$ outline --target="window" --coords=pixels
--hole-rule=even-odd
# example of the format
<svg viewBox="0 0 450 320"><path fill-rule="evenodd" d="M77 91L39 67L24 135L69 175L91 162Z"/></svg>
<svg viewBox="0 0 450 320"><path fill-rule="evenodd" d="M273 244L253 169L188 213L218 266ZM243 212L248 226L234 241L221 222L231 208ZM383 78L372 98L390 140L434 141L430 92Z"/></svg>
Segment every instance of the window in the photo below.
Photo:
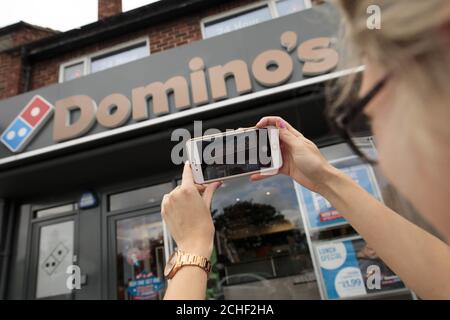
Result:
<svg viewBox="0 0 450 320"><path fill-rule="evenodd" d="M155 185L124 192L110 195L109 198L109 210L112 211L144 205L150 205L159 204L165 194L171 192L173 188L172 182L168 182L163 184Z"/></svg>
<svg viewBox="0 0 450 320"><path fill-rule="evenodd" d="M259 8L252 9L238 14L214 21L205 24L205 32L204 37L208 38L247 27L261 22L269 20L272 18L271 13L268 6L266 5Z"/></svg>
<svg viewBox="0 0 450 320"><path fill-rule="evenodd" d="M66 285L67 277L66 271L68 266L72 265L74 245L74 221L68 221L42 227L40 231L39 244L39 262L37 268L37 279L36 298L43 298L71 293L71 289L68 289Z"/></svg>
<svg viewBox="0 0 450 320"><path fill-rule="evenodd" d="M226 181L215 193L212 205L212 212L216 230L215 247L212 257L213 266L209 281L207 294L209 299L247 299L251 297L255 299L310 299L319 298L319 293L315 278L314 271L299 207L292 179L285 176L277 176L257 182L249 182L248 177L240 178Z"/></svg>
<svg viewBox="0 0 450 320"><path fill-rule="evenodd" d="M308 7L306 2L301 0L280 0L276 2L276 8L279 16L283 16L296 12L309 8Z"/></svg>
<svg viewBox="0 0 450 320"><path fill-rule="evenodd" d="M154 221L150 215L144 215L140 216L118 220L116 224L116 240L117 288L118 300L153 300L162 299L165 290L164 269L165 262L164 253L163 227L161 221Z"/></svg>
<svg viewBox="0 0 450 320"><path fill-rule="evenodd" d="M54 215L75 211L78 209L78 205L75 203L70 203L72 204L67 204L59 206L44 209L36 210L34 213L34 218L41 218Z"/></svg>
<svg viewBox="0 0 450 320"><path fill-rule="evenodd" d="M65 63L60 66L60 73L59 82L64 82L79 78L85 75L101 71L133 61L149 56L150 52L148 41L148 39L139 39L139 40L126 43L104 51L98 52L92 55L88 56L72 61Z"/></svg>
<svg viewBox="0 0 450 320"><path fill-rule="evenodd" d="M91 66L91 73L97 72L136 60L148 56L148 50L145 43L141 43L134 47L129 47L123 50L122 50L94 58L92 59Z"/></svg>
<svg viewBox="0 0 450 320"><path fill-rule="evenodd" d="M80 77L84 75L85 73L85 67L84 62L80 62L72 65L67 66L64 68L64 72L63 77L64 81L67 81L75 79Z"/></svg>
<svg viewBox="0 0 450 320"><path fill-rule="evenodd" d="M202 24L203 38L209 38L237 30L266 21L278 17L283 16L309 8L311 4L310 0L269 0L234 10L215 16L205 19Z"/></svg>

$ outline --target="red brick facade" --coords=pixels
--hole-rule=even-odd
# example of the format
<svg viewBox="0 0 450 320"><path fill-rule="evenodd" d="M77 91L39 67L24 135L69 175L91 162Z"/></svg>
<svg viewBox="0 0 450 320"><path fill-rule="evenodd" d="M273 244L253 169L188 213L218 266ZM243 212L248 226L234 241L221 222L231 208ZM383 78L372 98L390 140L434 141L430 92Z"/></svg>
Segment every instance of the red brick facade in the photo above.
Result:
<svg viewBox="0 0 450 320"><path fill-rule="evenodd" d="M9 33L0 35L0 99L2 99L16 95L20 93L22 77L22 61L20 51L20 49L10 53L4 51L17 46L49 36L55 33L53 30L36 27L25 25L21 25Z"/></svg>
<svg viewBox="0 0 450 320"><path fill-rule="evenodd" d="M110 17L116 15L120 14L122 11L122 0L98 0L98 19L102 19Z"/></svg>
<svg viewBox="0 0 450 320"><path fill-rule="evenodd" d="M58 82L60 64L82 57L113 46L122 43L135 39L145 37L149 37L150 49L152 54L176 47L191 43L202 39L201 30L201 20L209 16L227 11L242 6L259 1L260 0L234 0L200 12L195 14L169 21L153 26L122 36L105 40L105 41L84 47L71 51L59 56L33 63L31 67L31 89L37 89ZM19 93L18 89L20 82L20 57L18 54L1 57L4 54L0 54L0 99L13 96ZM24 35L15 37L25 40L34 40L31 36L28 38Z"/></svg>

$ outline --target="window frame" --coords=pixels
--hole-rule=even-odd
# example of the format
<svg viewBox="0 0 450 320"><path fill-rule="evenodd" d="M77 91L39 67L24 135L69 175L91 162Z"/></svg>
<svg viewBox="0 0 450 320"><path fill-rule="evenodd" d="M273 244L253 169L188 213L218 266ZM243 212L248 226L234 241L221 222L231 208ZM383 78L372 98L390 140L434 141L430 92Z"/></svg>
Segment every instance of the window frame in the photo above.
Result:
<svg viewBox="0 0 450 320"><path fill-rule="evenodd" d="M205 37L206 29L206 24L219 20L225 19L232 16L238 15L247 11L250 11L254 9L261 8L265 6L268 6L269 11L273 19L280 17L278 11L276 4L279 0L264 0L262 1L258 1L254 3L247 5L235 8L221 13L206 17L200 20L200 25L201 29L202 39L210 39ZM305 3L305 8L308 9L312 7L312 3L311 0L301 0Z"/></svg>
<svg viewBox="0 0 450 320"><path fill-rule="evenodd" d="M111 47L106 48L84 56L73 59L60 64L59 69L58 83L63 83L68 81L64 81L64 72L66 68L83 62L83 73L82 77L91 74L91 68L92 60L101 56L106 56L115 52L120 51L128 47L132 47L136 45L141 43L145 43L145 46L148 51L148 56L152 55L151 54L150 43L149 36L137 38L136 39L121 43Z"/></svg>

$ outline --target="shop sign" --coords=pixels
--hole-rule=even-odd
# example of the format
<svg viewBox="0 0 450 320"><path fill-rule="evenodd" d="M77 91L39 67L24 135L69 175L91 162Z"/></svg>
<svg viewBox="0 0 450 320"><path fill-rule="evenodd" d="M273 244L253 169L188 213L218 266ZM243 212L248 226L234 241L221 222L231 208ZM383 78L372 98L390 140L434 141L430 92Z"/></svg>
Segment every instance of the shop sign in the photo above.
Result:
<svg viewBox="0 0 450 320"><path fill-rule="evenodd" d="M251 77L264 87L271 87L278 86L287 82L293 73L294 63L288 52L292 50L296 43L297 34L287 31L281 37L281 42L287 50L277 49L266 50L256 56L250 67L244 60L236 59L223 64L206 68L204 61L201 57L194 57L189 61L190 80L182 76L175 76L164 82L155 82L131 89L131 100L125 95L121 93L112 93L101 100L98 105L94 99L86 95L77 95L64 98L55 102L55 107L39 95L35 96L19 115L2 134L0 141L13 152L19 152L24 148L51 113L55 110L53 122L53 141L58 142L74 139L82 136L88 132L96 122L108 129L118 128L131 119L137 122L149 119L148 99L152 99L152 113L159 115L169 114L169 101L168 94L172 91L176 109L181 110L192 107L191 101L197 105L208 103L211 96L214 101L228 99L228 92L226 86L226 77L233 75L236 85L236 90L240 95L253 91ZM329 72L337 66L338 60L338 52L330 46L332 42L331 38L322 37L311 39L299 45L297 51L298 60L303 62L302 69L303 75L317 75ZM80 114L74 121L71 116L74 111Z"/></svg>

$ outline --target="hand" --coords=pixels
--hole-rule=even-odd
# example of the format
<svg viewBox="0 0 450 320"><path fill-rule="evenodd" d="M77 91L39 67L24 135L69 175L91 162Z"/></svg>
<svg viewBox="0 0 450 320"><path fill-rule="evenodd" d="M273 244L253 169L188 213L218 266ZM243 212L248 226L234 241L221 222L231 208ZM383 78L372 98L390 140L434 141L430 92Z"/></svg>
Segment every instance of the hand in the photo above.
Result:
<svg viewBox="0 0 450 320"><path fill-rule="evenodd" d="M275 126L279 129L280 145L283 161L283 165L278 172L292 177L297 182L307 188L315 192L319 192L325 186L330 174L337 169L330 165L320 152L316 145L311 141L307 139L299 132L283 119L279 117L272 116L262 118L255 126L261 128L269 126ZM251 180L255 181L270 177L267 175L255 174L251 176Z"/></svg>
<svg viewBox="0 0 450 320"><path fill-rule="evenodd" d="M210 258L213 249L214 231L214 226L211 215L210 208L212 197L215 190L220 186L220 182L212 183L206 186L194 184L192 173L190 165L186 161L182 177L182 183L171 192L165 195L162 201L162 216L170 231L179 249L188 253L199 255Z"/></svg>

